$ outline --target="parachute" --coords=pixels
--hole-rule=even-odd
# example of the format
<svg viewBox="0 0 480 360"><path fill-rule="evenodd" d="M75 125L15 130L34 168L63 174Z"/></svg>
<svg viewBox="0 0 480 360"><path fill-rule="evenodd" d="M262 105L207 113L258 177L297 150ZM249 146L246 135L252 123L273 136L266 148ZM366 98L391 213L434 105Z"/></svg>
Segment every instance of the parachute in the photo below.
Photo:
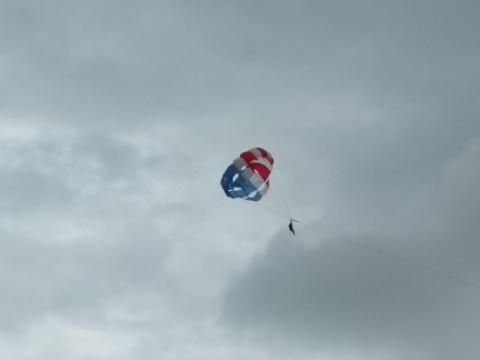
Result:
<svg viewBox="0 0 480 360"><path fill-rule="evenodd" d="M223 175L220 183L226 195L231 198L239 198L254 201L259 201L268 192L269 186L269 179L273 166L274 160L271 154L266 150L260 147L256 147L241 153L225 171Z"/></svg>

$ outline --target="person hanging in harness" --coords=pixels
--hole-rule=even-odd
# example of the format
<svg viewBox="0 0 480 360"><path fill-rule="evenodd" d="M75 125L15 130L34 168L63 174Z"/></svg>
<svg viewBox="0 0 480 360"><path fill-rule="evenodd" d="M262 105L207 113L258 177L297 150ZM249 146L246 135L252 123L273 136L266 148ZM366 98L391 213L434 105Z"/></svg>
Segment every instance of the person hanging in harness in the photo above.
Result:
<svg viewBox="0 0 480 360"><path fill-rule="evenodd" d="M298 220L291 218L290 217L290 221L288 226L290 231L291 231L294 236L296 234L294 229L293 226L293 222L298 222Z"/></svg>

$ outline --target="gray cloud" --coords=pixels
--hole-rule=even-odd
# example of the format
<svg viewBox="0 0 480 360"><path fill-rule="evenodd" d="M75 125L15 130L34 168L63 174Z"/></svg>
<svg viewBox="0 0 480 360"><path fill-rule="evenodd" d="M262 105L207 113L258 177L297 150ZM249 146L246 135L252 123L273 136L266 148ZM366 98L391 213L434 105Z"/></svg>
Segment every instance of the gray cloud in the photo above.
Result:
<svg viewBox="0 0 480 360"><path fill-rule="evenodd" d="M42 135L36 141L5 141L7 151L2 170L2 210L0 214L3 227L1 247L3 272L1 283L3 291L4 311L0 314L2 327L22 326L52 313L78 318L78 313L99 318L112 299L128 297L132 293L152 293L166 285L161 276L166 256L170 250L163 231L154 220L157 211L155 201L143 202L142 211L136 207L136 200L144 197L143 178L139 180L139 173L153 171L146 159L139 155L133 145L125 145L121 141L97 136L74 136L69 142L67 133L62 140ZM114 182L119 178L123 181L118 184Z"/></svg>
<svg viewBox="0 0 480 360"><path fill-rule="evenodd" d="M246 272L233 283L225 298L225 319L237 329L251 329L272 334L273 339L293 339L314 349L327 349L334 352L349 349L354 352L385 350L396 358L406 357L418 359L448 359L454 356L468 358L476 353L476 335L479 330L479 310L477 305L480 294L479 269L476 259L480 250L477 243L479 229L475 217L479 210L477 197L479 170L476 159L479 155L478 139L466 143L461 151L445 160L443 166L426 180L405 192L402 199L398 191L394 198L384 197L377 183L357 177L360 189L367 188L366 197L344 197L335 199L349 210L328 213L323 222L301 229L299 240L278 236L263 254L255 258ZM375 209L378 203L389 205L379 210ZM371 196L378 196L379 200L368 201Z"/></svg>
<svg viewBox="0 0 480 360"><path fill-rule="evenodd" d="M34 2L4 0L0 4L0 287L4 301L0 314L0 356L7 358L116 358L208 359L357 358L475 358L472 335L478 333L476 278L479 137L478 6L475 1L359 2L347 1L242 1L193 3L181 1ZM257 206L226 200L217 184L222 171L239 152L254 145L263 145L274 153L276 167L268 200ZM296 242L277 233L289 211L303 220ZM86 338L92 345L90 352L75 347ZM283 208L279 181L291 208ZM223 308L226 322L216 322Z"/></svg>

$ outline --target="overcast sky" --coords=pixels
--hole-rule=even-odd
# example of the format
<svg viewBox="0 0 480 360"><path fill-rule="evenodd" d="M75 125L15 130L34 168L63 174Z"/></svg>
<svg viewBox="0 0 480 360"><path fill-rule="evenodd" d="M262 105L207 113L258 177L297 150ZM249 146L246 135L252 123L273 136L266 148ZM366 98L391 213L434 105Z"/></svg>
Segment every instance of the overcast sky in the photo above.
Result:
<svg viewBox="0 0 480 360"><path fill-rule="evenodd" d="M443 360L480 358L480 222L480 4L476 1L249 1L44 1L0 0L0 358L11 360L186 360L199 359L212 360ZM273 153L275 164L270 193L260 204L226 198L218 183L224 170L240 152L261 145ZM295 238L287 231L288 216L300 218Z"/></svg>

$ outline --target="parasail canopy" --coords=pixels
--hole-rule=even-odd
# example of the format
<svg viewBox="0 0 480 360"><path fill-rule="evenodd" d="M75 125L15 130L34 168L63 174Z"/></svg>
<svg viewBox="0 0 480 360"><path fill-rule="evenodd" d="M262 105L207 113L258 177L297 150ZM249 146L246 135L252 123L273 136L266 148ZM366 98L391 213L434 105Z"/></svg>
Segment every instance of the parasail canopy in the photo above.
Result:
<svg viewBox="0 0 480 360"><path fill-rule="evenodd" d="M260 200L267 192L269 188L269 179L273 166L274 160L271 154L266 150L260 147L255 147L240 154L225 171L221 180L221 185L226 195L231 198L239 198L247 200L256 201Z"/></svg>

